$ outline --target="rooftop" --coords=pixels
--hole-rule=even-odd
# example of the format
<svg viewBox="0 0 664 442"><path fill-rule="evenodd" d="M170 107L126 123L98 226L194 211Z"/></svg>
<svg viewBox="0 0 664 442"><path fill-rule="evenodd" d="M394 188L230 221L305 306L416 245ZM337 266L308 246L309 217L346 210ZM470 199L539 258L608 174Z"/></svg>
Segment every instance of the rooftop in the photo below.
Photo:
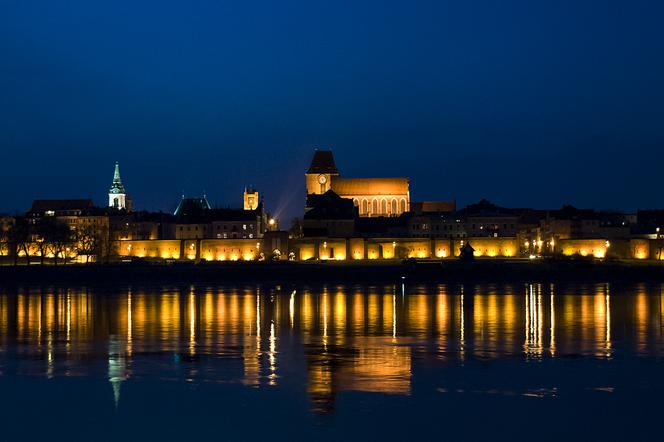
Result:
<svg viewBox="0 0 664 442"><path fill-rule="evenodd" d="M315 150L313 158L311 164L308 170L307 169L307 174L321 174L325 173L330 174L340 174L336 166L334 159L333 154L331 150Z"/></svg>
<svg viewBox="0 0 664 442"><path fill-rule="evenodd" d="M349 178L333 177L331 184L332 189L338 194L342 196L347 195L380 195L407 194L409 191L409 185L408 178Z"/></svg>

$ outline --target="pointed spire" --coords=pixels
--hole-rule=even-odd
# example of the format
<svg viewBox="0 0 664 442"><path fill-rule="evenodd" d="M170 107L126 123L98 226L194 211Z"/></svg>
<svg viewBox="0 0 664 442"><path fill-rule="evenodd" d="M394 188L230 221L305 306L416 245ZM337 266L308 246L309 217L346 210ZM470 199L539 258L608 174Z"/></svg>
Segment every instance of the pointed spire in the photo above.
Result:
<svg viewBox="0 0 664 442"><path fill-rule="evenodd" d="M114 177L114 181L121 182L120 174L119 169L119 164L117 160L115 163Z"/></svg>
<svg viewBox="0 0 664 442"><path fill-rule="evenodd" d="M115 164L114 175L112 185L108 193L115 194L125 194L125 190L121 180L119 166L119 164L116 160Z"/></svg>

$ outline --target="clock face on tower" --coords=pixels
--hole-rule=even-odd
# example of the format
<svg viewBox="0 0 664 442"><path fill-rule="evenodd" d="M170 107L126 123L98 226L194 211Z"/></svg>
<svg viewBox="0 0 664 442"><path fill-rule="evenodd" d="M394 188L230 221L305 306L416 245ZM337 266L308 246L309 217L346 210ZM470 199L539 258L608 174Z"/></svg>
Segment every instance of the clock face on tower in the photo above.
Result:
<svg viewBox="0 0 664 442"><path fill-rule="evenodd" d="M327 181L327 177L324 175L322 174L318 176L318 182L321 184L325 184Z"/></svg>

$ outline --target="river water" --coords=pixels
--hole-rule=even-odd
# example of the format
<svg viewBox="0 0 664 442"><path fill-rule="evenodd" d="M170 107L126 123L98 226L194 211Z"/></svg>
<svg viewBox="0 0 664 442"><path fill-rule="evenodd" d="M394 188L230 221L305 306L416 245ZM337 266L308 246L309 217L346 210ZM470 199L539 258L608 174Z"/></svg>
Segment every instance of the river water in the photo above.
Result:
<svg viewBox="0 0 664 442"><path fill-rule="evenodd" d="M657 438L664 387L664 284L503 284L494 285L346 285L144 286L108 285L96 287L0 287L0 382L1 440L338 440L478 440L537 439L643 440Z"/></svg>

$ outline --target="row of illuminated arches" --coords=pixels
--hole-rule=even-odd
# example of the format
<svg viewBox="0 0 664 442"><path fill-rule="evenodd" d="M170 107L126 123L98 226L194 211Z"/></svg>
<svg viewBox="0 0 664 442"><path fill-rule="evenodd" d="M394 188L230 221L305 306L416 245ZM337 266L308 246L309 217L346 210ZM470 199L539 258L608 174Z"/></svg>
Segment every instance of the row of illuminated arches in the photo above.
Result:
<svg viewBox="0 0 664 442"><path fill-rule="evenodd" d="M407 202L405 198L398 199L396 198L375 198L371 199L363 198L353 198L353 203L358 208L360 215L394 215L403 213L407 211Z"/></svg>

